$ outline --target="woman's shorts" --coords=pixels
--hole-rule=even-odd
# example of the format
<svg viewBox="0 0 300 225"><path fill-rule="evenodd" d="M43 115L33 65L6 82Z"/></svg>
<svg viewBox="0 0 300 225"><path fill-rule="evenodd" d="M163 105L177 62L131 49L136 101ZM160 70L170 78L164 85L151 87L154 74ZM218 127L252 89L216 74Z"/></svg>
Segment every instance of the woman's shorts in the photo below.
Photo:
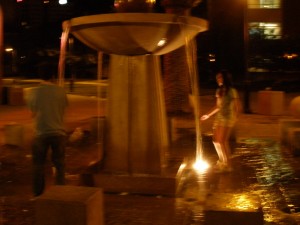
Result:
<svg viewBox="0 0 300 225"><path fill-rule="evenodd" d="M216 119L213 124L213 128L214 128L218 126L225 127L233 127L235 125L236 121L235 119L230 119L218 118L220 119Z"/></svg>

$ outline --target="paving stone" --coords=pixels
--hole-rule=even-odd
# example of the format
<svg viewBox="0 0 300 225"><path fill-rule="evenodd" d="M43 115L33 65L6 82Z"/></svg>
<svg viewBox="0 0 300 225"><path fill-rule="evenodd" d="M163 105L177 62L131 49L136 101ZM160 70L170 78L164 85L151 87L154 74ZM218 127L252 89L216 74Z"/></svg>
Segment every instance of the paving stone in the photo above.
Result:
<svg viewBox="0 0 300 225"><path fill-rule="evenodd" d="M263 225L264 222L262 209L259 198L258 196L251 195L244 193L237 194L225 193L217 193L207 197L206 204L204 210L204 224L207 225L259 225Z"/></svg>

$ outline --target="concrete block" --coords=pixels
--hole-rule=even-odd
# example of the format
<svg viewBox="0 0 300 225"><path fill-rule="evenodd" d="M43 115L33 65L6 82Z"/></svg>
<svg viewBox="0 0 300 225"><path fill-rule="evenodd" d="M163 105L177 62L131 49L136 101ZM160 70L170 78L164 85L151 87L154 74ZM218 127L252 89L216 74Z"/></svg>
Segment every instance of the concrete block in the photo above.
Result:
<svg viewBox="0 0 300 225"><path fill-rule="evenodd" d="M292 115L296 118L300 119L300 96L298 96L293 99L292 100L290 103L289 107L291 115Z"/></svg>
<svg viewBox="0 0 300 225"><path fill-rule="evenodd" d="M258 110L257 108L258 114L267 115L282 115L284 110L284 101L285 93L281 91L274 91L267 90L263 91L259 91L257 97L258 95Z"/></svg>
<svg viewBox="0 0 300 225"><path fill-rule="evenodd" d="M279 121L280 139L282 145L288 146L289 142L288 137L288 130L291 128L300 128L300 119L282 119L280 120Z"/></svg>
<svg viewBox="0 0 300 225"><path fill-rule="evenodd" d="M204 225L258 225L263 225L264 221L263 218L263 214L259 197L255 195L253 195L242 193L238 194L224 193L215 193L215 194L208 196L206 202L204 210Z"/></svg>
<svg viewBox="0 0 300 225"><path fill-rule="evenodd" d="M8 104L11 105L24 105L25 103L23 89L22 87L9 87L8 92Z"/></svg>
<svg viewBox="0 0 300 225"><path fill-rule="evenodd" d="M92 187L70 186L53 186L47 191L36 199L36 225L104 225L103 206L103 194L102 189Z"/></svg>
<svg viewBox="0 0 300 225"><path fill-rule="evenodd" d="M24 143L24 126L20 124L16 123L12 123L4 125L4 144L8 145L12 145L20 147L22 147Z"/></svg>
<svg viewBox="0 0 300 225"><path fill-rule="evenodd" d="M298 129L298 127L296 128L289 128L288 131L288 146L291 151L292 152L294 156L300 156L300 126Z"/></svg>

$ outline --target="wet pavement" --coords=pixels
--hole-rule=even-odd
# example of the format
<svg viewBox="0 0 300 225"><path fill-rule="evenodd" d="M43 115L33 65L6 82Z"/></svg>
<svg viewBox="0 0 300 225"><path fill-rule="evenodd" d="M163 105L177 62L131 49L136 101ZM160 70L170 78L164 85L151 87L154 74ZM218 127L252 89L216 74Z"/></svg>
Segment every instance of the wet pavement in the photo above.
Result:
<svg viewBox="0 0 300 225"><path fill-rule="evenodd" d="M144 195L137 195L129 193L106 193L104 199L104 217L106 225L169 225L191 225L204 223L204 211L206 197L212 194L221 196L225 193L230 194L254 194L260 198L264 219L264 225L295 225L300 224L300 157L295 157L289 149L280 145L279 128L279 120L283 118L291 118L288 109L288 105L291 99L300 94L296 93L286 94L285 106L286 110L281 116L260 115L256 113L256 96L254 92L251 97L251 104L252 114L242 114L235 131L237 141L231 144L234 150L233 159L234 171L229 173L215 173L214 169L209 169L206 173L200 174L189 168L183 169L176 197ZM31 186L31 158L30 149L33 126L30 115L25 106L0 105L0 131L3 138L5 133L5 126L12 122L23 125L25 132L21 146L5 145L5 138L1 139L0 156L0 225L34 225L34 201L32 201ZM69 143L66 156L68 185L80 185L79 175L98 159L101 150L89 132L83 138L75 142ZM68 132L72 133L76 127L80 127L84 130L89 130L91 125L90 118L97 116L100 108L100 114L105 114L105 104L90 96L69 95L70 99L70 106L67 113ZM178 165L186 159L192 158L195 154L195 131L193 118L183 118L177 125L175 135L169 160L169 167ZM203 153L206 160L212 164L216 162L217 157L208 136L203 136ZM214 105L213 90L200 97L201 112L205 112ZM204 134L210 133L212 120L202 124L201 129ZM52 169L49 163L48 170L47 187L52 186Z"/></svg>

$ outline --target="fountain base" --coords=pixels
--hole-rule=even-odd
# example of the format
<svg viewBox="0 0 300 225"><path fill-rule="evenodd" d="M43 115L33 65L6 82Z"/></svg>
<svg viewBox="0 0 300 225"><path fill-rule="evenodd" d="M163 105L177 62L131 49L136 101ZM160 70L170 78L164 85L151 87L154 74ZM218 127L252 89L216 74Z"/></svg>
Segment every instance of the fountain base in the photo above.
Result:
<svg viewBox="0 0 300 225"><path fill-rule="evenodd" d="M174 197L176 194L177 184L177 180L176 176L167 176L145 175L136 175L118 174L98 173L96 174L82 174L81 179L82 185L94 186L95 187L100 187L107 193L130 193L134 194L157 195L169 196Z"/></svg>

